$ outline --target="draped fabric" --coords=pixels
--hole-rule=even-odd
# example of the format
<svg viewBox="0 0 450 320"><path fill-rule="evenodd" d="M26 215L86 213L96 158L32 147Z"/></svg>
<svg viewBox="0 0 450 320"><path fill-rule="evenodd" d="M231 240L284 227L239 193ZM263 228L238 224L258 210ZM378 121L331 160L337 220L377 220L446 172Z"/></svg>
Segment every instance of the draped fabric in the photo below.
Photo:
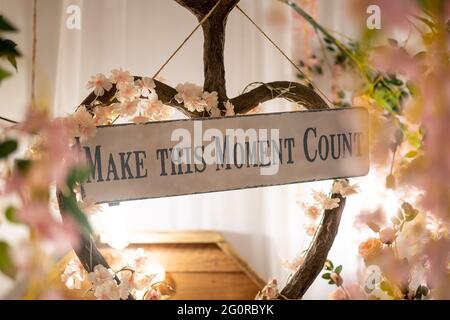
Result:
<svg viewBox="0 0 450 320"><path fill-rule="evenodd" d="M149 0L38 0L37 101L48 106L54 116L63 116L73 111L89 92L84 86L90 76L99 72L107 74L113 69L121 67L136 75L151 76L197 24L195 17L173 1ZM115 234L126 240L131 233L155 230L191 230L204 229L220 231L242 257L265 279L276 277L284 284L289 274L281 265L280 258L293 259L299 251L306 248L310 240L302 226L308 222L298 204L313 188L331 184L324 182L234 191L160 199L129 202L112 207L104 206L103 211L93 222L98 231ZM225 57L227 88L229 97L237 96L248 83L281 80L295 80L295 70L239 11L235 10L230 14L227 27ZM0 0L0 11L16 24L21 32L14 36L25 56L19 62L19 73L0 86L0 115L19 120L23 119L29 99L30 85L30 69L32 0ZM293 31L293 11L286 6L267 0L242 0L240 6L293 58L302 52L301 35ZM160 74L172 86L184 82L203 83L203 37L200 29ZM330 255L338 264L345 264L344 276L353 277L356 269L357 245L351 234L357 201L350 199L345 210L340 232ZM333 30L349 31L340 19L345 15L344 1L318 1L318 19ZM75 4L81 8L81 30L71 30L66 27L67 7ZM332 288L319 278L305 298L324 298ZM276 101L269 104L267 111L290 107L286 103ZM281 21L270 14L274 10L282 15ZM0 234L6 232L0 225Z"/></svg>

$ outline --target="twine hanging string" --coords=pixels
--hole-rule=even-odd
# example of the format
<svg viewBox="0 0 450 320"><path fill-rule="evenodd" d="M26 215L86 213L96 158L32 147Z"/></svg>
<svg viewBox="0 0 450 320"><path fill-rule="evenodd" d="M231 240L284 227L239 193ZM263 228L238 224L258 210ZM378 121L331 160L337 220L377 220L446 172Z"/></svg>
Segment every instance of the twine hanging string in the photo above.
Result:
<svg viewBox="0 0 450 320"><path fill-rule="evenodd" d="M308 82L322 97L332 105L334 104L331 101L323 91L316 85L314 83L300 67L290 59L288 55L268 36L250 16L249 16L237 5L236 7L256 28L281 54ZM160 73L187 42L198 29L212 14L217 7L218 7L222 0L219 0L203 18L191 32L176 49L170 56L162 65L158 70L153 77L154 80Z"/></svg>
<svg viewBox="0 0 450 320"><path fill-rule="evenodd" d="M35 84L36 82L36 60L37 38L37 0L34 0L33 5L33 12L32 33L32 60L31 81L31 107L33 110L36 106Z"/></svg>
<svg viewBox="0 0 450 320"><path fill-rule="evenodd" d="M290 64L312 85L314 89L316 89L319 94L332 105L334 104L331 101L326 95L319 87L315 85L311 78L308 77L306 73L302 71L300 67L295 63L292 60L269 36L265 33L253 19L249 16L237 5L236 8L248 19L265 38L273 45Z"/></svg>
<svg viewBox="0 0 450 320"><path fill-rule="evenodd" d="M193 35L198 29L212 14L219 5L220 4L222 0L219 0L211 9L199 22L197 25L191 32L177 48L158 70L152 78L155 79L166 66L172 59L181 49L185 44Z"/></svg>

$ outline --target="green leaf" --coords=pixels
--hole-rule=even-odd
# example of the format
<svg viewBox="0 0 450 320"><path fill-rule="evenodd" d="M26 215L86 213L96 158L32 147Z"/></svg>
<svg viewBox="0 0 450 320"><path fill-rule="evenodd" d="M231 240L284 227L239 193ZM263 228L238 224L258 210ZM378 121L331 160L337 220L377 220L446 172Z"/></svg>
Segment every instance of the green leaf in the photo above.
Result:
<svg viewBox="0 0 450 320"><path fill-rule="evenodd" d="M78 183L82 183L86 181L91 173L91 168L88 166L85 166L81 167L77 167L71 170L71 171L68 176L67 180L67 184L70 189L74 189L72 188Z"/></svg>
<svg viewBox="0 0 450 320"><path fill-rule="evenodd" d="M5 211L5 216L8 221L12 223L19 223L21 222L17 220L16 215L16 208L12 206L9 206Z"/></svg>
<svg viewBox="0 0 450 320"><path fill-rule="evenodd" d="M327 259L325 262L324 266L326 270L332 271L334 268L334 266L331 260Z"/></svg>
<svg viewBox="0 0 450 320"><path fill-rule="evenodd" d="M18 145L17 141L13 140L7 140L1 143L0 144L0 159L5 158L8 156L16 150Z"/></svg>
<svg viewBox="0 0 450 320"><path fill-rule="evenodd" d="M0 57L3 56L7 56L11 55L16 57L20 57L21 55L21 53L16 49L17 45L14 41L7 39L0 38Z"/></svg>
<svg viewBox="0 0 450 320"><path fill-rule="evenodd" d="M324 273L322 276L322 278L327 280L331 279L331 273L327 272L328 273Z"/></svg>
<svg viewBox="0 0 450 320"><path fill-rule="evenodd" d="M341 266L340 264L337 268L336 266L335 273L340 274L343 268L342 264Z"/></svg>
<svg viewBox="0 0 450 320"><path fill-rule="evenodd" d="M7 20L3 15L0 15L0 29L1 31L10 32L14 32L18 30L8 21Z"/></svg>
<svg viewBox="0 0 450 320"><path fill-rule="evenodd" d="M401 207L403 211L405 218L405 220L409 222L410 221L414 220L414 218L418 215L419 211L412 206L412 205L407 202L404 202Z"/></svg>
<svg viewBox="0 0 450 320"><path fill-rule="evenodd" d="M15 69L17 71L18 71L16 57L12 55L8 55L7 58L10 63Z"/></svg>
<svg viewBox="0 0 450 320"><path fill-rule="evenodd" d="M411 150L413 151L410 151L407 153L405 155L406 158L412 158L416 157L418 153L417 152L416 150Z"/></svg>
<svg viewBox="0 0 450 320"><path fill-rule="evenodd" d="M10 249L9 244L3 241L0 241L0 272L1 272L12 279L14 279L16 274L16 272L14 264L12 261L10 254Z"/></svg>
<svg viewBox="0 0 450 320"><path fill-rule="evenodd" d="M0 82L5 79L11 76L12 74L8 71L1 68L0 69Z"/></svg>
<svg viewBox="0 0 450 320"><path fill-rule="evenodd" d="M32 162L30 160L22 159L18 159L15 161L15 165L17 169L20 173L24 174L28 171L31 166Z"/></svg>

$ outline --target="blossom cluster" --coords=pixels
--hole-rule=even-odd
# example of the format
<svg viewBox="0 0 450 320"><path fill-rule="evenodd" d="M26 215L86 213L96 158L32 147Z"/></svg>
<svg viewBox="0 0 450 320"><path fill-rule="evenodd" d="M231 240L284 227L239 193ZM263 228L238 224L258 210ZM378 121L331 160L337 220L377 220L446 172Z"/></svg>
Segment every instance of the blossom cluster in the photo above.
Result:
<svg viewBox="0 0 450 320"><path fill-rule="evenodd" d="M78 259L74 258L70 260L61 276L62 282L70 289L81 289L84 283L88 282L90 285L90 290L98 300L127 300L131 294L134 298L149 300L158 300L167 298L161 294L160 291L154 288L158 275L152 273L148 267L150 262L143 249L140 248L124 256L123 266L116 272L101 265L96 265L90 273L86 272Z"/></svg>
<svg viewBox="0 0 450 320"><path fill-rule="evenodd" d="M97 97L102 97L105 93L110 91L114 88L114 95L111 99L112 103L108 104L93 102L93 109L94 121L96 125L111 124L119 118L130 118L133 122L138 123L167 119L170 115L169 109L159 100L155 89L156 87L155 81L151 78L147 77L136 79L128 71L121 69L114 69L109 78L100 73L91 77L86 87L92 90Z"/></svg>

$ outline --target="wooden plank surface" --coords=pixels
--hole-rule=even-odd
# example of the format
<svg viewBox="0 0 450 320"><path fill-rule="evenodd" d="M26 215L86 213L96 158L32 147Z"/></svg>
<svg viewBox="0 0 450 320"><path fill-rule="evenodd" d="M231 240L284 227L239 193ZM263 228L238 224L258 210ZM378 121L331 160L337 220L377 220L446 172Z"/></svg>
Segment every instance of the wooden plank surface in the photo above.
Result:
<svg viewBox="0 0 450 320"><path fill-rule="evenodd" d="M219 233L211 231L171 231L167 232L153 232L145 233L141 243L135 243L129 246L124 250L134 250L138 248L143 248L150 259L163 265L166 271L166 283L175 289L175 292L167 292L161 287L165 294L169 294L171 299L237 299L252 300L265 284L261 279L232 249ZM95 299L92 293L86 292L89 288L89 283L84 283L82 290L63 290L67 299ZM117 256L116 251L104 246L101 250L111 264ZM66 263L75 255L71 252L59 262L59 270L63 271ZM54 279L62 286L58 274Z"/></svg>
<svg viewBox="0 0 450 320"><path fill-rule="evenodd" d="M130 249L139 248L143 248L150 260L157 262L164 266L166 272L238 272L242 271L240 266L233 257L224 253L216 244L157 244L133 245L129 247Z"/></svg>
<svg viewBox="0 0 450 320"><path fill-rule="evenodd" d="M175 288L175 292L171 294L171 299L176 300L186 300L190 299L199 300L218 300L222 299L227 300L237 299L244 300L253 300L260 289L248 278L246 274L242 272L226 273L222 272L216 273L179 273L177 272L168 274L168 283L173 281Z"/></svg>
<svg viewBox="0 0 450 320"><path fill-rule="evenodd" d="M128 236L130 237L129 242L135 244L148 244L155 243L159 244L168 243L213 243L225 241L221 234L217 232L213 231L203 230L190 230L186 231L153 231L137 233L134 233ZM100 241L103 241L102 236L100 236Z"/></svg>

